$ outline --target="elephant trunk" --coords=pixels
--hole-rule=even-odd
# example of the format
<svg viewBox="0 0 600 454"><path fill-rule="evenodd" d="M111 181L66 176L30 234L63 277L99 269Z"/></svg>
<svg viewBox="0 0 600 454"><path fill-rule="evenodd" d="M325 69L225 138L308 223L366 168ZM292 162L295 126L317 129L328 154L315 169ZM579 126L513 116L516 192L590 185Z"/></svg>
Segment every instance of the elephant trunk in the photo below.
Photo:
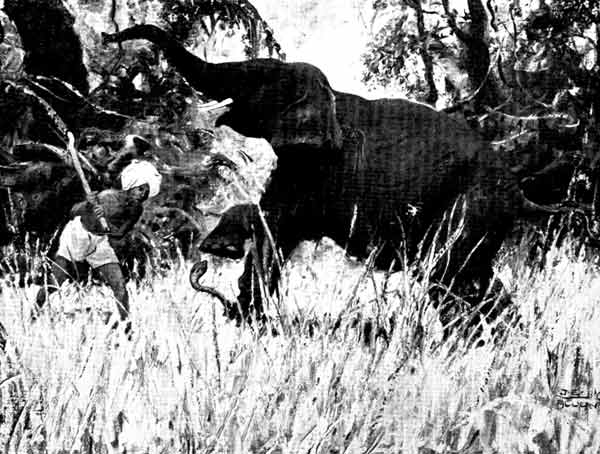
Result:
<svg viewBox="0 0 600 454"><path fill-rule="evenodd" d="M120 43L126 41L138 39L143 39L149 41L158 46L168 60L182 76L184 76L190 85L196 89L210 96L210 92L205 90L210 88L210 84L206 84L202 74L209 78L214 65L207 62L186 50L184 46L168 33L155 25L147 24L133 26L112 34L102 34L103 44L112 43Z"/></svg>

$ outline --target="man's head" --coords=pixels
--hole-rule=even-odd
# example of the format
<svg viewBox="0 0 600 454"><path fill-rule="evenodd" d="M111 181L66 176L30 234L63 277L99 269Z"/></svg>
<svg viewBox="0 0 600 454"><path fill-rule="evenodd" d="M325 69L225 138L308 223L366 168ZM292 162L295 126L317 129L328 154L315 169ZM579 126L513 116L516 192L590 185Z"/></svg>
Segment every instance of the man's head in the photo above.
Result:
<svg viewBox="0 0 600 454"><path fill-rule="evenodd" d="M159 193L162 177L153 164L147 161L141 161L135 160L130 164L124 168L121 174L121 185L123 190L129 191L130 195L141 202L148 198L156 196Z"/></svg>
<svg viewBox="0 0 600 454"><path fill-rule="evenodd" d="M143 202L149 198L150 188L148 184L144 183L145 184L128 189L128 191L130 198L140 203Z"/></svg>

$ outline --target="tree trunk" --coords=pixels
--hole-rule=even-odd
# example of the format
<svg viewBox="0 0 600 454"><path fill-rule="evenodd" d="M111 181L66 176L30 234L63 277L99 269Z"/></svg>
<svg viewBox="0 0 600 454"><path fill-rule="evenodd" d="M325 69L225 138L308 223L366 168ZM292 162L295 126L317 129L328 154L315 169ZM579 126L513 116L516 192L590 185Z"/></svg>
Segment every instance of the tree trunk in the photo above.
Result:
<svg viewBox="0 0 600 454"><path fill-rule="evenodd" d="M4 11L14 21L26 52L24 63L25 71L30 74L56 77L71 84L83 94L88 94L89 86L87 79L87 70L83 62L83 54L80 39L74 29L74 19L64 5L61 0L4 0Z"/></svg>
<svg viewBox="0 0 600 454"><path fill-rule="evenodd" d="M492 76L490 69L491 59L486 35L488 18L482 0L468 0L468 4L471 21L467 30L462 30L456 22L455 14L451 12L447 0L441 0L450 26L454 33L465 47L465 64L472 89L476 92L474 100L475 104L475 109L478 113L483 110L485 106L496 106L499 101L499 91L495 80Z"/></svg>
<svg viewBox="0 0 600 454"><path fill-rule="evenodd" d="M438 92L435 84L433 70L433 60L427 49L427 33L424 22L424 17L421 0L416 0L413 2L408 3L415 11L417 18L417 24L420 42L419 51L425 67L425 78L429 89L425 101L430 104L435 105L438 98Z"/></svg>

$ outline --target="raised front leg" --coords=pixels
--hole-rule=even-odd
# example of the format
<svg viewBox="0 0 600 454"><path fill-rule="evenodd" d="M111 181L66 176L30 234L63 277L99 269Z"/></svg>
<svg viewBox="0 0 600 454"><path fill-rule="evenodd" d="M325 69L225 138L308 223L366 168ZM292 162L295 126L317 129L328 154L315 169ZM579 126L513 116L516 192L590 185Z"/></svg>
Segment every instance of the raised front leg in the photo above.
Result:
<svg viewBox="0 0 600 454"><path fill-rule="evenodd" d="M276 293L281 274L280 264L277 258L271 243L263 228L256 228L254 238L251 248L245 259L244 271L238 281L239 290L238 301L242 314L243 318L251 320L255 318L260 321L265 320L263 294L266 293L272 295Z"/></svg>
<svg viewBox="0 0 600 454"><path fill-rule="evenodd" d="M277 228L279 219L271 214L267 222L272 229L270 236L265 229L262 217L256 206L248 204L233 207L224 214L216 227L204 240L200 246L200 251L237 260L244 257L246 240L250 239L252 244L251 249L246 255L245 260L244 271L238 281L239 291L238 304L225 308L228 316L239 321L243 319L264 319L264 312L263 297L264 293L271 293L276 290L280 275L280 264L274 251L272 238L277 238ZM283 247L284 252L288 251L289 247ZM285 246L278 243L278 247Z"/></svg>
<svg viewBox="0 0 600 454"><path fill-rule="evenodd" d="M227 316L235 319L239 322L243 319L250 320L254 317L258 318L263 314L263 309L261 287L261 275L257 272L254 254L250 253L245 257L244 270L238 281L239 292L238 297L238 307L233 309Z"/></svg>

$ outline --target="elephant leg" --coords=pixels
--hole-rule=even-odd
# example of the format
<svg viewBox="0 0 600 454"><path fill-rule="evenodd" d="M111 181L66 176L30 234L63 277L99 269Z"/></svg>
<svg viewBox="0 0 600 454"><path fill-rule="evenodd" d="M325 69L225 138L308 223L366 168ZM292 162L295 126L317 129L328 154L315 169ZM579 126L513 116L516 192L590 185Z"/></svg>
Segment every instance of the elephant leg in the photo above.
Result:
<svg viewBox="0 0 600 454"><path fill-rule="evenodd" d="M510 298L502 282L498 279L494 278L492 266L488 266L480 271L479 275L471 279L476 283L478 288L473 297L467 297L467 301L472 308L478 308L470 325L477 324L482 320L486 318L489 322L496 320L505 308L512 303Z"/></svg>
<svg viewBox="0 0 600 454"><path fill-rule="evenodd" d="M479 337L482 327L481 323L484 322L491 325L491 334L494 339L499 339L504 336L507 331L509 326L515 326L519 319L517 308L501 280L493 276L493 271L490 266L480 285L480 293L475 301L472 302L472 307L477 307L477 309L469 320L465 334L471 336L475 339Z"/></svg>
<svg viewBox="0 0 600 454"><path fill-rule="evenodd" d="M493 322L511 302L500 280L494 279L492 264L511 225L511 217L508 208L492 205L488 199L482 198L479 193L467 199L467 209L464 214L458 213L457 219L450 219L449 232L456 232L456 221L464 218L464 224L456 241L438 263L433 279L443 285L436 291L438 298L440 318L445 327L445 332L458 329L469 337L473 334L473 329L480 330L482 321ZM447 238L441 238L441 244L445 244ZM445 291L450 287L450 292Z"/></svg>
<svg viewBox="0 0 600 454"><path fill-rule="evenodd" d="M244 266L244 270L238 281L239 292L238 297L238 301L239 307L227 310L229 317L236 320L239 324L242 319L247 319L251 318L251 312L253 307L257 315L262 309L262 295L260 289L260 276L256 268L256 255L251 252L246 255Z"/></svg>
<svg viewBox="0 0 600 454"><path fill-rule="evenodd" d="M262 288L270 295L275 295L278 291L278 286L281 275L280 265L270 240L262 228L257 228L255 233L253 245L245 260L244 271L238 282L240 292L238 296L238 300L242 313L243 318L248 319L254 317L258 320L264 321L265 319L263 295ZM290 249L282 243L284 252Z"/></svg>
<svg viewBox="0 0 600 454"><path fill-rule="evenodd" d="M465 274L455 281L452 290L452 294L448 294L445 290L435 289L431 294L439 313L440 320L444 328L444 338L448 338L451 333L455 331L461 332L464 336L477 339L482 329L482 322L494 324L493 335L503 331L498 322L506 310L509 319L515 319L516 315L515 307L511 298L501 281L493 276L493 270L491 266L481 266L476 275L471 273ZM458 293L459 297L453 296Z"/></svg>

